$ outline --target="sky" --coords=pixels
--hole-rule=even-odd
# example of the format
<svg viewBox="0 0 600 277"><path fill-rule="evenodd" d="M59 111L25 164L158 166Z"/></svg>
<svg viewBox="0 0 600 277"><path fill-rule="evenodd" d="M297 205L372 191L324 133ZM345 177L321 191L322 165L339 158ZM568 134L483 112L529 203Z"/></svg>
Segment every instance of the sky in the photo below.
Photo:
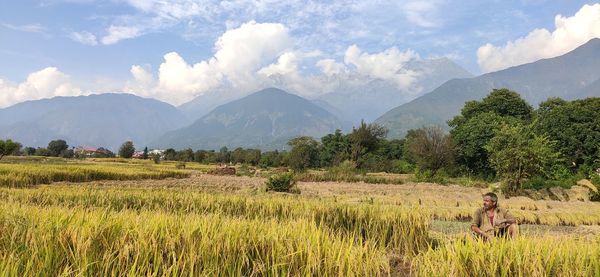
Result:
<svg viewBox="0 0 600 277"><path fill-rule="evenodd" d="M109 92L127 92L179 105L203 94L229 90L248 91L267 85L276 76L284 76L301 95L315 97L324 92L318 88L327 80L336 76L363 76L393 81L401 88L411 86L414 76L401 70L407 62L415 59L448 58L476 75L563 54L600 35L600 2L568 0L463 0L392 1L380 0L313 1L239 0L226 1L182 0L171 1L161 0L26 0L18 1L0 0L0 108L24 101L60 96L69 96Z"/></svg>

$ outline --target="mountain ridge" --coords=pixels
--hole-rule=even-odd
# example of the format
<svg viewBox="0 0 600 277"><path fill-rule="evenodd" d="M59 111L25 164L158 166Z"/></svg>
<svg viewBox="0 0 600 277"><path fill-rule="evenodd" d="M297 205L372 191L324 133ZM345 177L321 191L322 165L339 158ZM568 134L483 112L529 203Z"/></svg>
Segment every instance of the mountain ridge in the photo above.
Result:
<svg viewBox="0 0 600 277"><path fill-rule="evenodd" d="M534 106L550 97L559 97L569 100L586 96L600 96L600 91L583 92L588 86L595 85L600 78L600 39L596 38L591 40L570 52L557 57L539 60L534 62L516 66L494 72L487 73L476 77L449 80L429 93L390 110L374 121L390 130L389 137L402 137L408 130L425 126L436 125L447 128L446 121L458 114L466 101L475 100L480 100L496 88L506 88L516 91L526 100Z"/></svg>

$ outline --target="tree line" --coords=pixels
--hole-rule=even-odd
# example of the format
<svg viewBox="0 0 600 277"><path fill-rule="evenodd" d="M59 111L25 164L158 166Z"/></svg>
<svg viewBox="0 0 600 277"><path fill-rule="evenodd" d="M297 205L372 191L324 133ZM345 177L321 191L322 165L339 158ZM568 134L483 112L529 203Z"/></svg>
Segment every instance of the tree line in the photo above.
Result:
<svg viewBox="0 0 600 277"><path fill-rule="evenodd" d="M238 163L264 167L290 167L299 171L311 168L330 168L349 163L359 171L368 172L414 173L426 179L438 176L475 176L489 180L502 179L506 181L507 189L513 191L522 188L525 181L537 179L555 181L571 180L579 175L585 175L600 167L600 97L569 101L558 98L551 98L541 103L536 110L515 92L507 89L494 89L490 94L480 100L466 102L459 115L448 121L449 132L438 126L410 130L403 139L386 139L387 130L379 125L362 122L345 135L340 129L317 140L306 136L294 138L287 141L292 150L286 151L236 148L231 150L224 146L219 150L166 149L160 158L166 160L206 163ZM3 155L18 153L33 155L73 157L72 151L63 140L51 141L46 148L22 148L17 142L0 140L0 159ZM135 150L133 142L127 141L119 148L119 156L131 157ZM152 158L145 147L143 158Z"/></svg>

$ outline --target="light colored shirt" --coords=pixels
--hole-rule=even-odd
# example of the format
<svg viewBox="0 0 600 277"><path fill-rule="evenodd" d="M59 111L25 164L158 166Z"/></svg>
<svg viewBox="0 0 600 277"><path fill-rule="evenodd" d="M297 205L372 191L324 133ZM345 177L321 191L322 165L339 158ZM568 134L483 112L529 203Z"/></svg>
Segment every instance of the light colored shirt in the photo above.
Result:
<svg viewBox="0 0 600 277"><path fill-rule="evenodd" d="M506 209L497 206L494 210L493 222L490 222L489 218L486 212L483 208L478 208L475 212L472 218L471 226L475 226L479 227L481 231L489 235L493 235L499 230L508 226L503 224L499 226L495 226L494 223L500 220L511 219L515 219L511 213Z"/></svg>

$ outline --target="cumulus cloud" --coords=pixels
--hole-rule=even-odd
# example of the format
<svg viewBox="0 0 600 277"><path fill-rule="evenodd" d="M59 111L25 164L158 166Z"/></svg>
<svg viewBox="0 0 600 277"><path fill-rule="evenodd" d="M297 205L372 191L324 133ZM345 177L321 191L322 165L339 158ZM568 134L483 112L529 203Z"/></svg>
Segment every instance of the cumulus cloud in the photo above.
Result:
<svg viewBox="0 0 600 277"><path fill-rule="evenodd" d="M176 52L167 53L164 57L164 62L160 65L154 88L148 88L149 80L155 78L139 66L133 66L131 70L134 80L128 83L128 92L136 88L145 90L147 95L151 95L173 104L181 104L193 98L219 86L229 86L236 90L249 90L259 87L260 83L257 72L265 65L278 58L284 63L286 59L294 58L289 55L280 57L292 44L292 40L285 25L275 23L259 23L251 21L237 28L226 31L215 42L215 52L214 56L206 60L195 63L189 63ZM287 65L274 65L269 69L265 69L262 73L279 70Z"/></svg>
<svg viewBox="0 0 600 277"><path fill-rule="evenodd" d="M55 67L48 67L39 71L29 74L26 80L19 84L12 84L7 81L0 79L0 107L5 107L27 100L34 100L46 98L50 98L56 96L74 96L83 94L80 88L73 85L70 81L69 76L61 72Z"/></svg>
<svg viewBox="0 0 600 277"><path fill-rule="evenodd" d="M91 33L84 31L82 32L72 32L69 36L71 39L82 44L89 45L96 45L98 44L96 36Z"/></svg>
<svg viewBox="0 0 600 277"><path fill-rule="evenodd" d="M298 59L297 55L293 52L286 52L279 57L276 63L271 64L259 70L258 73L268 77L269 76L277 74L285 75L286 74L294 74L298 72L298 64L297 66Z"/></svg>
<svg viewBox="0 0 600 277"><path fill-rule="evenodd" d="M133 26L116 26L112 25L107 29L108 33L106 36L102 37L101 42L105 45L109 45L114 44L122 40L127 39L134 38L143 34L141 28Z"/></svg>
<svg viewBox="0 0 600 277"><path fill-rule="evenodd" d="M555 18L555 30L552 32L546 29L535 29L526 36L513 41L509 41L503 46L495 46L489 43L482 46L477 50L477 57L480 68L485 72L500 70L508 67L530 62L545 58L555 57L566 53L572 50L591 39L600 37L600 4L584 5L574 16L566 17L558 14Z"/></svg>
<svg viewBox="0 0 600 277"><path fill-rule="evenodd" d="M347 69L345 65L341 63L336 62L334 59L322 59L317 62L316 65L321 71L325 75L330 77L334 75L338 75L343 73L347 71Z"/></svg>
<svg viewBox="0 0 600 277"><path fill-rule="evenodd" d="M344 62L349 65L353 65L357 73L361 75L380 79L393 81L401 88L409 88L416 80L418 73L413 71L404 69L406 63L411 60L420 58L417 54L411 50L401 52L395 47L390 48L379 53L371 54L361 51L355 44L346 49L344 58Z"/></svg>

